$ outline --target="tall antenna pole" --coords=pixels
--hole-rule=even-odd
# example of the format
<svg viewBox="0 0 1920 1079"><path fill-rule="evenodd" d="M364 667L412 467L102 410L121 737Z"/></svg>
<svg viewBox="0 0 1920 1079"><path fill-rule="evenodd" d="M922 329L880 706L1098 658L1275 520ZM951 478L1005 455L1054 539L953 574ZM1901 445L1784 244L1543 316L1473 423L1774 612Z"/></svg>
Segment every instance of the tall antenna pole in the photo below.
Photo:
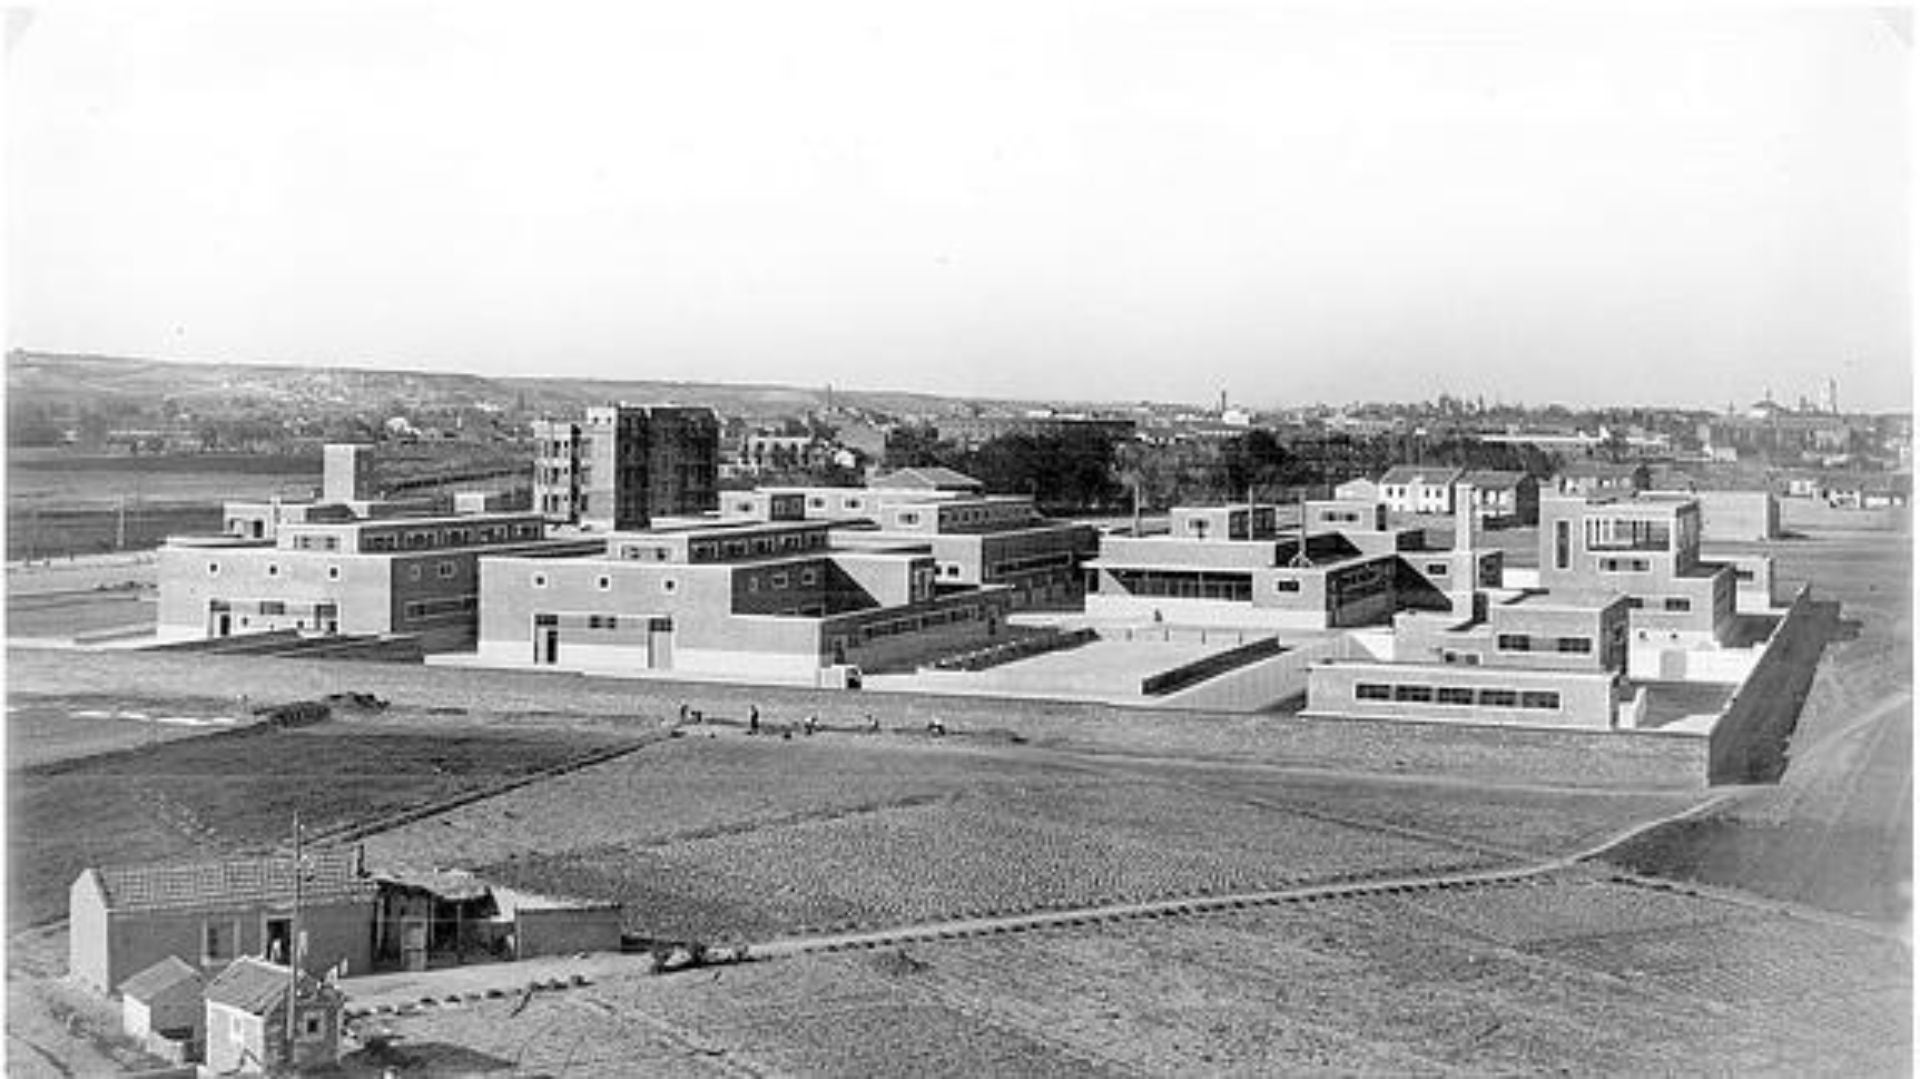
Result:
<svg viewBox="0 0 1920 1079"><path fill-rule="evenodd" d="M293 908L287 945L289 974L288 979L286 1017L286 1062L290 1065L296 1062L295 1041L297 1034L297 1002L301 937L300 914L303 895L302 852L302 838L298 809L293 813Z"/></svg>

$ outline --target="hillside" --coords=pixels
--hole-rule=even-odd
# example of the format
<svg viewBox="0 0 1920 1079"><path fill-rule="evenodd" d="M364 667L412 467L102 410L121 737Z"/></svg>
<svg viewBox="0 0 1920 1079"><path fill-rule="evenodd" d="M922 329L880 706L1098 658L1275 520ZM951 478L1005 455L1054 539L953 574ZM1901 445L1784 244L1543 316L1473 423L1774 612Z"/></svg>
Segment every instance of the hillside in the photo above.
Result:
<svg viewBox="0 0 1920 1079"><path fill-rule="evenodd" d="M424 410L479 408L531 412L574 412L585 405L619 400L706 405L726 415L750 418L793 415L825 407L827 388L635 379L493 378L457 373L316 366L242 364L13 351L7 357L7 394L15 405L35 405L67 415L85 409L108 412L139 412L165 401L187 412L223 412L238 408L294 408L320 413L397 408ZM905 391L833 389L833 405L896 415L941 416L967 413L978 407L996 413L1034 406L1034 402L957 398Z"/></svg>

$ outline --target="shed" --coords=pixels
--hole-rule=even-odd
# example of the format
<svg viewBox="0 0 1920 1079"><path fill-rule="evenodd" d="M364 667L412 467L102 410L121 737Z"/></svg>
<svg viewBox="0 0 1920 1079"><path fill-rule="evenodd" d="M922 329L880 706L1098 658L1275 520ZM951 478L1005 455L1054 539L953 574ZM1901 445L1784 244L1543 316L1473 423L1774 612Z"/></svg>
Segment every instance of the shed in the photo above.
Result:
<svg viewBox="0 0 1920 1079"><path fill-rule="evenodd" d="M497 886L492 891L502 917L513 925L514 957L519 959L600 951L619 951L621 944L621 907L618 903L543 895Z"/></svg>
<svg viewBox="0 0 1920 1079"><path fill-rule="evenodd" d="M262 1073L286 1061L287 1013L291 969L251 957L241 957L230 964L205 987L206 1067L213 1074ZM338 990L301 972L295 992L294 1063L299 1070L331 1065L338 1061L344 997Z"/></svg>
<svg viewBox="0 0 1920 1079"><path fill-rule="evenodd" d="M123 1029L128 1036L144 1041L152 1035L197 1047L204 1033L204 991L207 981L198 969L177 956L170 955L126 979L119 987L122 1003Z"/></svg>

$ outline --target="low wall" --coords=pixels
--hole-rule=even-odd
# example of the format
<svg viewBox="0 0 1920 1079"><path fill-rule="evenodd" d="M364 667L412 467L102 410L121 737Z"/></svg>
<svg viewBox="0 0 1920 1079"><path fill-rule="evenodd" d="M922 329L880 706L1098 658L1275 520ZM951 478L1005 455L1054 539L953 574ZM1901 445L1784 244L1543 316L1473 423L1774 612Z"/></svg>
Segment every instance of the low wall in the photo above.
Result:
<svg viewBox="0 0 1920 1079"><path fill-rule="evenodd" d="M1241 712L1260 711L1307 692L1309 667L1324 660L1350 658L1364 651L1347 637L1340 636L1324 640L1300 643L1277 655L1225 673L1184 691L1167 696L1159 703L1171 708Z"/></svg>
<svg viewBox="0 0 1920 1079"><path fill-rule="evenodd" d="M1163 696L1186 689L1264 658L1279 655L1280 648L1276 639L1266 638L1246 643L1175 667L1144 678L1139 687L1143 696Z"/></svg>
<svg viewBox="0 0 1920 1079"><path fill-rule="evenodd" d="M1710 734L1709 780L1713 784L1776 782L1786 769L1788 746L1811 686L1820 657L1831 637L1837 612L1835 604L1814 602L1810 586L1802 586L1746 680L1728 702Z"/></svg>
<svg viewBox="0 0 1920 1079"><path fill-rule="evenodd" d="M147 652L100 652L15 648L7 652L11 692L205 695L211 685L265 704L350 690L377 694L399 709L464 708L476 719L565 724L593 718L656 727L685 703L714 718L743 722L749 706L758 706L764 724L791 724L813 714L828 728L864 729L870 714L892 731L919 731L938 717L953 735L1015 734L1037 745L1128 754L1159 755L1359 772L1447 775L1484 783L1684 789L1704 787L1708 773L1706 738L1659 732L1559 731L1300 716L1222 713L1080 702L602 678L560 673Z"/></svg>

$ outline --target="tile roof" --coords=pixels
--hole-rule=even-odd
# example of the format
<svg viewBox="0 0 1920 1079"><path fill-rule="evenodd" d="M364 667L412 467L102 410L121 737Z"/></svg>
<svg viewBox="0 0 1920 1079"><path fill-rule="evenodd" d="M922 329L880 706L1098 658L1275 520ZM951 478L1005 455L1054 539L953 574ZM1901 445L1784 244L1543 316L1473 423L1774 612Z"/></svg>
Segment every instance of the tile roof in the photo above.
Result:
<svg viewBox="0 0 1920 1079"><path fill-rule="evenodd" d="M1479 488L1491 488L1498 489L1516 487L1526 479L1526 474L1518 471L1500 470L1473 470L1463 474L1459 482L1472 484Z"/></svg>
<svg viewBox="0 0 1920 1079"><path fill-rule="evenodd" d="M1458 480L1459 470L1444 466L1425 466L1399 465L1389 469L1380 479L1380 484L1407 484L1417 482L1432 484L1450 484Z"/></svg>
<svg viewBox="0 0 1920 1079"><path fill-rule="evenodd" d="M205 980L200 971L177 956L169 956L131 976L120 985L119 990L124 998L139 1000L148 1000L184 982L190 982L197 986L203 986Z"/></svg>
<svg viewBox="0 0 1920 1079"><path fill-rule="evenodd" d="M980 481L951 469L935 466L929 467L903 468L874 478L869 482L869 487L884 488L915 488L939 490L963 489L978 489L984 485Z"/></svg>
<svg viewBox="0 0 1920 1079"><path fill-rule="evenodd" d="M285 999L288 985L289 967L273 964L252 956L241 956L231 963L206 986L205 999L209 1002L236 1007L256 1015L266 1015L278 1009ZM322 989L321 984L302 971L299 992L302 997L310 997Z"/></svg>
<svg viewBox="0 0 1920 1079"><path fill-rule="evenodd" d="M205 862L131 866L109 866L90 869L100 884L109 912L185 911L293 901L294 885L290 855L279 854ZM316 847L303 852L307 865L302 884L303 902L326 903L372 898L376 886L360 873L358 847Z"/></svg>

